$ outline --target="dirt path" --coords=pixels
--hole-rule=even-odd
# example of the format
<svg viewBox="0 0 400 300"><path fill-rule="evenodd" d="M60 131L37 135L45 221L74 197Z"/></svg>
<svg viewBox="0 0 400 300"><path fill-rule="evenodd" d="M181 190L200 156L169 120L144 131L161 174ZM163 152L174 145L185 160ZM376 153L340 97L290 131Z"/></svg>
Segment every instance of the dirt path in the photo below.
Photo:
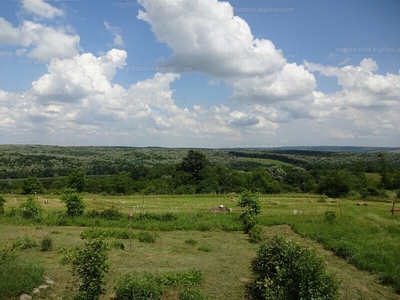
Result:
<svg viewBox="0 0 400 300"><path fill-rule="evenodd" d="M289 239L300 242L303 245L311 247L317 250L324 258L329 270L335 272L342 282L340 289L340 299L347 300L353 300L357 299L364 300L400 300L400 295L396 294L393 288L383 285L379 283L376 276L364 271L359 270L344 260L337 257L330 251L325 250L321 245L311 240L303 238L298 235L287 225L281 225L277 226L264 227L264 231L267 237L273 237L276 233Z"/></svg>

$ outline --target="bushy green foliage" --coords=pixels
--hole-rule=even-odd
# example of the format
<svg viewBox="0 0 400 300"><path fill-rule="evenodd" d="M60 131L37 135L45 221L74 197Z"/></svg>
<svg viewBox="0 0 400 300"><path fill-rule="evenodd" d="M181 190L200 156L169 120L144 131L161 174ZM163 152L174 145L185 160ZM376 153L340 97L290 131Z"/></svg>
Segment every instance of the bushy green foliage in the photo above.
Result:
<svg viewBox="0 0 400 300"><path fill-rule="evenodd" d="M397 190L396 195L396 199L400 199L400 190Z"/></svg>
<svg viewBox="0 0 400 300"><path fill-rule="evenodd" d="M109 209L107 209L99 213L100 218L102 218L108 220L117 220L122 218L123 217L122 213L121 213L113 206Z"/></svg>
<svg viewBox="0 0 400 300"><path fill-rule="evenodd" d="M335 221L336 217L336 212L334 211L326 211L324 215L325 216L325 220L329 223L333 223Z"/></svg>
<svg viewBox="0 0 400 300"><path fill-rule="evenodd" d="M36 247L38 246L36 241L32 238L27 235L22 236L24 237L17 237L17 238L13 240L11 248L11 250L23 250L31 248Z"/></svg>
<svg viewBox="0 0 400 300"><path fill-rule="evenodd" d="M38 218L39 217L42 210L41 206L37 203L34 197L35 196L28 196L27 200L24 204L23 202L20 206L22 219L23 218L28 219Z"/></svg>
<svg viewBox="0 0 400 300"><path fill-rule="evenodd" d="M254 278L252 282L246 285L246 299L259 300L269 299L274 300L298 300L319 299L324 300L337 299L339 284L332 274L326 271L323 258L317 255L313 250L303 247L299 244L278 236L276 236L259 247L256 258L252 261L251 268Z"/></svg>
<svg viewBox="0 0 400 300"><path fill-rule="evenodd" d="M66 188L61 196L61 201L65 203L66 205L67 211L67 215L71 217L78 216L82 215L84 211L85 206L83 202L83 198L82 194L78 193L76 189Z"/></svg>
<svg viewBox="0 0 400 300"><path fill-rule="evenodd" d="M146 231L142 231L138 233L138 238L139 242L144 243L155 243L156 241L157 235L155 233L151 233Z"/></svg>
<svg viewBox="0 0 400 300"><path fill-rule="evenodd" d="M182 290L182 298L178 299L192 299L205 300L209 298L199 298L202 294L196 293L192 290L194 286L202 284L204 281L204 276L201 271L193 270L189 270L183 273L171 272L156 275L148 273L142 274L135 273L127 275L118 280L114 288L116 293L116 298L125 300L136 299L152 299L159 300L164 299L163 296L168 289L173 288L177 288ZM196 298L187 298L191 295Z"/></svg>
<svg viewBox="0 0 400 300"><path fill-rule="evenodd" d="M53 247L53 240L51 236L47 235L48 236L44 236L41 242L41 250L42 252L51 251Z"/></svg>
<svg viewBox="0 0 400 300"><path fill-rule="evenodd" d="M77 248L73 251L68 252L64 258L72 267L72 273L80 278L77 282L79 292L74 299L79 300L92 300L99 299L99 296L105 292L104 286L105 282L105 274L109 269L109 262L107 252L107 248L102 239L91 239L85 243L85 247L81 248Z"/></svg>
<svg viewBox="0 0 400 300"><path fill-rule="evenodd" d="M252 243L256 244L262 242L264 238L263 236L263 232L261 226L257 225L253 226L255 227L250 228L252 229L248 232L249 237L249 241Z"/></svg>
<svg viewBox="0 0 400 300"><path fill-rule="evenodd" d="M257 223L255 217L248 214L243 214L245 215L241 215L241 219L243 223L243 227L244 233L248 234L251 230Z"/></svg>
<svg viewBox="0 0 400 300"><path fill-rule="evenodd" d="M351 176L348 171L343 170L337 171L338 170L333 170L328 172L324 176L323 175L319 184L318 191L325 194L330 197L335 198L346 196L350 191L351 185Z"/></svg>
<svg viewBox="0 0 400 300"><path fill-rule="evenodd" d="M246 208L246 210L243 214L243 216L249 215L250 216L255 216L261 213L261 206L259 202L258 196L250 192L244 192L241 196L240 200L238 202L237 206L241 207Z"/></svg>
<svg viewBox="0 0 400 300"><path fill-rule="evenodd" d="M41 182L36 177L32 176L30 176L23 180L22 184L22 188L23 194L39 194L43 193L43 187Z"/></svg>
<svg viewBox="0 0 400 300"><path fill-rule="evenodd" d="M34 287L36 287L43 281L44 268L34 259L24 259L17 253L6 246L0 250L0 300L13 299L18 297L23 293L30 293Z"/></svg>
<svg viewBox="0 0 400 300"><path fill-rule="evenodd" d="M68 173L67 180L68 188L70 188L74 189L78 192L80 193L84 191L86 183L85 170L81 169L73 169Z"/></svg>

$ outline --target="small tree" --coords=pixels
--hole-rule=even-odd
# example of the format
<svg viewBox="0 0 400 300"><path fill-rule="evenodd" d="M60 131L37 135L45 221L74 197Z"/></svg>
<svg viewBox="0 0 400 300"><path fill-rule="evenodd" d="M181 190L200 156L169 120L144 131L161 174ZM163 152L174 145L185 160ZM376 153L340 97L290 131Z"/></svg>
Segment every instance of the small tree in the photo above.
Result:
<svg viewBox="0 0 400 300"><path fill-rule="evenodd" d="M73 298L77 300L98 300L100 295L105 293L105 290L103 286L105 283L105 274L109 269L109 262L107 252L107 248L102 239L92 239L85 243L85 247L80 249L78 248L66 254L65 260L72 266L72 274L79 277L78 283L79 293Z"/></svg>
<svg viewBox="0 0 400 300"><path fill-rule="evenodd" d="M68 216L79 216L83 214L85 206L82 199L83 199L82 194L78 193L76 189L68 188L66 188L61 196L61 201L66 203L67 213Z"/></svg>
<svg viewBox="0 0 400 300"><path fill-rule="evenodd" d="M317 299L326 300L337 299L339 283L332 274L326 271L323 258L317 255L314 250L304 247L299 244L278 236L276 236L260 246L256 257L252 262L251 268L254 278L254 280L246 285L246 298L253 300L263 300L267 299L280 300L296 300Z"/></svg>
<svg viewBox="0 0 400 300"><path fill-rule="evenodd" d="M27 200L26 202L21 204L20 206L22 215L22 217L28 219L38 218L42 210L41 206L36 202L34 196L28 196Z"/></svg>
<svg viewBox="0 0 400 300"><path fill-rule="evenodd" d="M43 188L42 184L37 177L31 176L32 177L28 177L23 180L22 187L23 194L39 194L43 193Z"/></svg>
<svg viewBox="0 0 400 300"><path fill-rule="evenodd" d="M6 200L2 197L0 195L0 214L3 214L4 212L4 205L6 202Z"/></svg>
<svg viewBox="0 0 400 300"><path fill-rule="evenodd" d="M258 196L252 193L247 191L242 194L240 199L238 202L237 206L242 207L247 209L242 215L242 217L248 217L246 216L253 217L257 215L261 213L261 207L259 201Z"/></svg>

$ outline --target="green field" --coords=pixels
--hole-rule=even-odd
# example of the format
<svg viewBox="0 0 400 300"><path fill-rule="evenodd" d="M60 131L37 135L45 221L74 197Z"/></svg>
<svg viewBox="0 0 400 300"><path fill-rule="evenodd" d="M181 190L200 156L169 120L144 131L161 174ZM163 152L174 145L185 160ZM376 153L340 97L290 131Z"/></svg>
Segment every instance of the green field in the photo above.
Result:
<svg viewBox="0 0 400 300"><path fill-rule="evenodd" d="M139 221L134 219L130 233L127 218L114 221L106 221L80 217L68 221L70 226L57 226L56 212L66 210L56 195L43 195L35 197L45 210L40 223L22 219L18 216L10 217L8 213L26 199L25 195L2 195L7 201L5 206L6 214L0 218L1 229L0 240L10 243L16 238L28 234L39 241L48 233L54 238L54 249L50 252L41 252L36 248L21 251L21 255L41 261L45 268L45 275L56 281L54 288L35 298L50 299L69 299L72 294L66 287L70 286L73 278L66 266L61 265L60 248L84 245L79 233L89 230L94 224L107 230L127 231L134 236L142 229L157 233L155 244L144 244L135 239L120 239L124 244L125 250L112 249L109 253L111 268L108 274L107 294L100 299L110 299L115 281L123 275L133 271L148 272L184 271L190 269L201 270L205 276L205 282L200 289L214 299L243 299L242 285L250 279L249 265L256 252L257 246L247 241L247 235L242 233L238 217L241 209L237 208L238 195L154 196L119 196L85 195L86 211L107 209L113 206L126 215L133 207L134 217L143 214L161 215L169 212L177 216L177 220L163 221L145 220ZM368 206L357 206L354 200L341 200L342 214L338 203L331 203L330 199L310 194L282 194L278 195L259 195L263 213L257 218L263 226L264 235L268 237L279 234L314 248L324 257L329 269L334 271L342 282L340 290L341 299L400 299L390 284L399 290L400 278L396 266L400 265L400 214L390 215L391 203L370 201ZM209 209L219 205L233 207L233 213L211 213ZM327 224L323 218L326 210L335 210L337 218L333 224ZM184 242L188 239L196 239L197 245L191 245ZM178 299L172 291L168 299ZM208 248L210 252L199 251L201 247ZM107 242L112 243L116 238L107 238ZM44 204L44 199L48 199L50 204ZM293 216L293 210L297 210L298 214Z"/></svg>

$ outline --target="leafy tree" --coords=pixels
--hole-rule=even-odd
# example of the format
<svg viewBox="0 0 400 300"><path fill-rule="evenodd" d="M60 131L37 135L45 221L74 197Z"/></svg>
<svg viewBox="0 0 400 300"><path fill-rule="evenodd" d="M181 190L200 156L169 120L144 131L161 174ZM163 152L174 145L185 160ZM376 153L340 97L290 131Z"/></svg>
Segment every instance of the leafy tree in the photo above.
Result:
<svg viewBox="0 0 400 300"><path fill-rule="evenodd" d="M250 192L247 191L242 194L240 199L238 202L237 206L242 207L248 209L241 215L244 216L248 216L253 217L261 213L261 208L258 197L254 194Z"/></svg>
<svg viewBox="0 0 400 300"><path fill-rule="evenodd" d="M286 175L285 169L284 171L283 168L279 166L270 166L272 167L267 167L266 170L270 175L272 178L278 181L283 181Z"/></svg>
<svg viewBox="0 0 400 300"><path fill-rule="evenodd" d="M83 169L72 169L68 174L67 179L68 187L71 188L75 189L79 192L83 192L85 188L86 183L86 179L85 172Z"/></svg>
<svg viewBox="0 0 400 300"><path fill-rule="evenodd" d="M318 191L325 194L330 197L335 198L341 197L347 195L350 191L350 182L351 184L350 176L347 172L343 170L338 171L334 170L329 172L323 176L319 184Z"/></svg>
<svg viewBox="0 0 400 300"><path fill-rule="evenodd" d="M33 176L30 176L23 180L22 186L23 194L39 194L43 193L43 188L42 184L37 177Z"/></svg>
<svg viewBox="0 0 400 300"><path fill-rule="evenodd" d="M42 210L41 206L36 202L34 196L29 195L26 202L21 204L20 207L21 209L22 217L28 219L38 218Z"/></svg>
<svg viewBox="0 0 400 300"><path fill-rule="evenodd" d="M105 274L109 269L109 262L107 252L107 248L102 239L92 239L85 243L85 247L68 252L65 256L65 261L71 264L73 275L77 275L81 279L77 283L79 287L79 294L73 298L77 300L97 300L101 294L105 293L104 285L105 283Z"/></svg>
<svg viewBox="0 0 400 300"><path fill-rule="evenodd" d="M199 151L193 150L189 150L187 156L183 158L182 162L178 168L180 170L191 174L192 178L196 181L202 179L200 175L202 170L207 166L211 164L210 163L206 156L206 155Z"/></svg>
<svg viewBox="0 0 400 300"><path fill-rule="evenodd" d="M259 247L256 258L252 261L251 268L254 280L246 285L246 298L253 300L263 300L267 299L276 300L305 300L312 299L331 300L338 298L338 291L339 283L331 273L327 272L322 257L317 255L314 250L301 246L300 244L278 236L274 237Z"/></svg>
<svg viewBox="0 0 400 300"><path fill-rule="evenodd" d="M129 193L133 182L130 175L128 171L122 171L116 175L112 175L111 182L111 189L112 187L114 193L116 193L121 194L119 193L125 194Z"/></svg>
<svg viewBox="0 0 400 300"><path fill-rule="evenodd" d="M68 216L79 216L83 214L85 206L83 202L83 198L81 193L77 192L77 190L75 189L70 188L66 188L61 196L61 201L66 203L67 213Z"/></svg>
<svg viewBox="0 0 400 300"><path fill-rule="evenodd" d="M4 214L4 205L6 202L6 201L1 195L0 198L0 214Z"/></svg>

